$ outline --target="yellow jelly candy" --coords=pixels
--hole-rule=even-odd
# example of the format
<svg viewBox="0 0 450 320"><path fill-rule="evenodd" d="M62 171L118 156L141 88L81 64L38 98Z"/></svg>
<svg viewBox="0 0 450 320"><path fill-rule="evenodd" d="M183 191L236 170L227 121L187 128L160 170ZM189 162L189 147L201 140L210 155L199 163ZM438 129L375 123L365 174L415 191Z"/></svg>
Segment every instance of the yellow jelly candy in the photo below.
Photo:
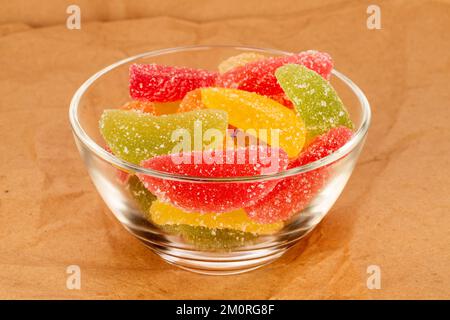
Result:
<svg viewBox="0 0 450 320"><path fill-rule="evenodd" d="M174 101L172 102L168 102L154 103L155 113L155 114L159 116L160 115L171 114L176 113L179 107L180 101Z"/></svg>
<svg viewBox="0 0 450 320"><path fill-rule="evenodd" d="M145 188L144 184L140 181L138 177L133 175L129 177L127 183L127 187L130 193L135 200L142 212L147 216L152 203L157 198L152 193Z"/></svg>
<svg viewBox="0 0 450 320"><path fill-rule="evenodd" d="M249 219L243 209L233 211L221 214L211 213L198 213L186 212L173 206L170 204L157 200L152 203L150 210L150 218L153 223L160 225L187 225L197 227L204 227L212 229L229 229L252 233L259 234L272 234L278 231L283 227L283 223L281 222L266 224L255 222Z"/></svg>
<svg viewBox="0 0 450 320"><path fill-rule="evenodd" d="M222 74L236 67L242 66L250 62L263 59L266 58L264 55L253 52L246 52L229 58L220 63L218 67L220 73Z"/></svg>
<svg viewBox="0 0 450 320"><path fill-rule="evenodd" d="M296 157L301 151L305 141L306 130L302 120L294 111L267 97L254 93L241 90L224 88L203 88L201 91L201 99L206 108L227 111L230 125L243 130L250 135L256 135L257 138L269 144L273 147L279 147L285 151L289 157Z"/></svg>

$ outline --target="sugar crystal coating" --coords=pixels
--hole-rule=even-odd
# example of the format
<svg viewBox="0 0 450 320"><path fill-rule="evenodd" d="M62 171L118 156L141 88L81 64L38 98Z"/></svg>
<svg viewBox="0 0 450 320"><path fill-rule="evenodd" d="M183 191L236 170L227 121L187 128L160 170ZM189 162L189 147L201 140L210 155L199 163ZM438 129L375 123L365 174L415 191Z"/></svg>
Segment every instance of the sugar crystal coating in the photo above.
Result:
<svg viewBox="0 0 450 320"><path fill-rule="evenodd" d="M278 231L283 227L283 223L279 222L270 224L262 224L249 219L245 211L241 209L234 210L229 212L220 214L212 213L202 213L186 212L167 203L158 200L153 202L150 209L150 220L159 225L187 225L201 227L205 227L211 229L228 229L259 234L272 234Z"/></svg>
<svg viewBox="0 0 450 320"><path fill-rule="evenodd" d="M312 199L322 187L328 178L328 172L326 167L322 167L311 171L282 179L268 195L253 205L245 208L246 211L250 218L262 223L270 223L287 220L293 215L301 211ZM346 127L332 128L329 132L318 137L302 152L298 158L290 162L288 169L304 165L322 158L329 155L344 145L351 137L353 132Z"/></svg>
<svg viewBox="0 0 450 320"><path fill-rule="evenodd" d="M210 86L214 85L218 73L205 70L180 67L176 67L153 64L131 64L129 71L129 89L131 98L137 100L142 100L156 102L168 102L182 99L186 93L197 88Z"/></svg>
<svg viewBox="0 0 450 320"><path fill-rule="evenodd" d="M277 69L275 73L279 83L288 97L293 103L297 112L302 118L305 123L307 131L307 139L308 143L313 138L321 134L325 133L331 128L341 126L345 126L349 128L353 128L353 124L346 109L341 100L329 82L325 80L315 72L303 66L294 64L289 64Z"/></svg>
<svg viewBox="0 0 450 320"><path fill-rule="evenodd" d="M302 166L320 159L325 157L331 154L336 151L349 141L353 135L353 131L346 127L341 126L341 127L332 128L326 133L319 136L314 139L300 155L299 157L290 162L289 167L290 168Z"/></svg>
<svg viewBox="0 0 450 320"><path fill-rule="evenodd" d="M126 184L130 176L130 174L122 169L117 168L116 167L115 172L116 177L121 184ZM111 149L107 146L105 146L105 150L110 153L112 154L112 153Z"/></svg>
<svg viewBox="0 0 450 320"><path fill-rule="evenodd" d="M186 225L163 225L159 227L167 233L180 236L184 241L193 245L196 249L216 251L229 251L229 250L251 244L257 237L256 234L229 229L212 229L210 228Z"/></svg>
<svg viewBox="0 0 450 320"><path fill-rule="evenodd" d="M179 107L180 101L164 102L157 103L156 102L134 100L126 103L119 108L125 110L131 110L138 111L155 115L159 115L176 113Z"/></svg>
<svg viewBox="0 0 450 320"><path fill-rule="evenodd" d="M115 155L122 159L133 163L138 164L143 160L151 158L158 155L170 154L179 141L173 140L172 135L175 130L185 130L191 138L191 150L195 149L196 126L200 124L203 132L209 129L216 129L225 134L228 125L227 116L225 112L218 110L200 110L178 114L174 114L157 116L135 111L115 110L105 110L102 115L100 122L100 130L109 147ZM223 146L223 141L213 141L219 146Z"/></svg>
<svg viewBox="0 0 450 320"><path fill-rule="evenodd" d="M202 103L201 93L201 89L195 89L195 90L188 92L185 96L180 103L178 109L177 107L177 112L181 113L190 111L195 110L204 109L207 107ZM287 97L284 93L276 94L277 95L267 96L267 97L291 109L295 108L294 107L291 101Z"/></svg>
<svg viewBox="0 0 450 320"><path fill-rule="evenodd" d="M201 98L204 105L208 108L216 109L226 111L229 116L229 123L233 126L244 131L249 129L254 130L257 137L262 140L273 146L282 148L290 157L294 157L298 155L302 148L305 140L305 128L302 119L296 115L294 111L290 110L284 106L273 100L255 93L235 89L219 88L205 88L201 90ZM277 132L271 131L269 130L276 130Z"/></svg>
<svg viewBox="0 0 450 320"><path fill-rule="evenodd" d="M220 178L253 176L276 173L286 169L288 162L288 158L285 152L280 149L275 149L265 146L249 146L249 147L226 150L196 151L174 155L168 155L155 157L142 162L141 166L173 174L198 177L213 177ZM213 212L217 213L226 212L250 205L266 195L273 189L277 182L276 180L249 182L198 182L178 181L163 179L141 174L139 177L146 187L162 201L170 203L186 211L192 212L207 213ZM184 162L174 161L174 156L183 156Z"/></svg>
<svg viewBox="0 0 450 320"><path fill-rule="evenodd" d="M223 74L217 78L217 86L239 89L257 93L268 96L284 93L277 81L275 74L276 69L286 64L300 64L318 73L326 79L329 79L330 74L333 67L333 63L331 57L326 53L311 50L287 56L271 57L251 62L239 67L234 68Z"/></svg>
<svg viewBox="0 0 450 320"><path fill-rule="evenodd" d="M219 64L219 73L222 74L234 68L243 66L251 62L259 60L266 59L267 57L261 54L253 52L245 52L238 55L230 57ZM284 93L277 93L279 94L268 95L268 97L272 99L289 108L293 108L292 102L286 97Z"/></svg>

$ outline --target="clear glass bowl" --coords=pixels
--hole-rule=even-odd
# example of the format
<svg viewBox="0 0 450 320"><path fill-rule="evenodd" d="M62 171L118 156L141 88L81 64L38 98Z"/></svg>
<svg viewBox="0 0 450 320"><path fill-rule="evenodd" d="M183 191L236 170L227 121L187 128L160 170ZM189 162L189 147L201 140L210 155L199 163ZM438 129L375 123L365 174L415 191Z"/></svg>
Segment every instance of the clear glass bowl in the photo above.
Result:
<svg viewBox="0 0 450 320"><path fill-rule="evenodd" d="M334 70L331 82L346 106L355 125L355 132L352 138L340 149L328 156L312 163L276 174L250 177L228 178L206 178L179 176L148 169L123 161L105 150L105 143L99 131L99 119L104 109L116 108L130 100L128 89L128 66L133 63L153 63L216 70L219 63L228 57L244 52L257 52L269 56L285 55L290 53L276 50L244 47L218 46L194 46L159 50L148 52L116 62L90 77L76 92L70 104L69 116L77 147L85 163L92 181L106 204L125 228L166 261L179 267L192 271L207 274L235 274L255 269L273 261L279 257L316 226L325 216L341 193L351 174L361 150L369 127L371 114L369 104L364 94L353 82L338 71ZM326 170L327 178L320 189L302 210L292 216L281 229L271 234L255 234L246 232L218 229L214 230L201 227L175 226L158 226L147 219L149 206L154 197L144 190L134 174L146 175L152 178L190 183L202 183L206 187L210 184L239 184L286 179L300 179L311 173ZM132 177L125 183L127 174Z"/></svg>

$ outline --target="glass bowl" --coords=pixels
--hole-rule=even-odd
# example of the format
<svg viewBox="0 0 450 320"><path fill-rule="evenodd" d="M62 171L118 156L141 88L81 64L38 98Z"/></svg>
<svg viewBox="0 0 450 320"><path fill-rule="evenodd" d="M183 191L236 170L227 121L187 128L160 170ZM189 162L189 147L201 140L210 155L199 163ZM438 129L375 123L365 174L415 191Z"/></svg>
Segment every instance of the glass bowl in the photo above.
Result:
<svg viewBox="0 0 450 320"><path fill-rule="evenodd" d="M128 80L129 66L134 63L153 63L216 70L219 63L228 57L245 52L256 52L268 56L286 55L290 53L277 50L245 47L217 46L191 46L151 51L118 61L93 75L77 90L71 101L69 115L76 144L93 182L109 209L126 229L167 262L191 271L206 274L234 274L256 269L277 259L318 224L328 212L341 193L351 174L363 146L370 122L371 113L369 104L363 92L348 78L336 70L332 72L331 82L346 106L355 125L355 131L351 139L337 151L314 162L278 173L248 177L218 178L206 178L176 175L149 169L122 160L105 150L106 144L99 131L99 120L104 110L117 108L129 101ZM202 188L211 189L218 185L238 187L244 184L258 184L271 187L285 179L302 179L319 172L326 172L326 178L305 204L292 203L292 208L299 208L288 220L277 226L265 226L247 229L248 225L235 227L223 222L212 228L205 227L201 218L193 225L175 222L156 224L149 213L155 198L143 185L137 177L146 177L153 181L177 183L187 185L201 184ZM168 105L166 112L174 112L174 108ZM156 201L164 209L165 203Z"/></svg>

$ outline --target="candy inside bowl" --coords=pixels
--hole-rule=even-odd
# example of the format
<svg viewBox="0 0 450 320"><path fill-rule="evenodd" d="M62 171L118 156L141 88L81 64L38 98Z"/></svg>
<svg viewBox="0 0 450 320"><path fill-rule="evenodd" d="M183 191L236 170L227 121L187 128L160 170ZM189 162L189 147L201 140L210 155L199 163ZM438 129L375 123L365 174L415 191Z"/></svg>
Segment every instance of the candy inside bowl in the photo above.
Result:
<svg viewBox="0 0 450 320"><path fill-rule="evenodd" d="M71 102L70 119L76 143L95 186L109 208L125 228L166 261L191 271L209 274L231 274L252 270L275 260L318 224L336 201L351 174L363 145L370 121L370 107L362 91L347 78L333 69L333 62L328 54L315 51L306 51L294 54L267 49L219 46L199 46L152 51L120 61L96 73L78 89Z"/></svg>

